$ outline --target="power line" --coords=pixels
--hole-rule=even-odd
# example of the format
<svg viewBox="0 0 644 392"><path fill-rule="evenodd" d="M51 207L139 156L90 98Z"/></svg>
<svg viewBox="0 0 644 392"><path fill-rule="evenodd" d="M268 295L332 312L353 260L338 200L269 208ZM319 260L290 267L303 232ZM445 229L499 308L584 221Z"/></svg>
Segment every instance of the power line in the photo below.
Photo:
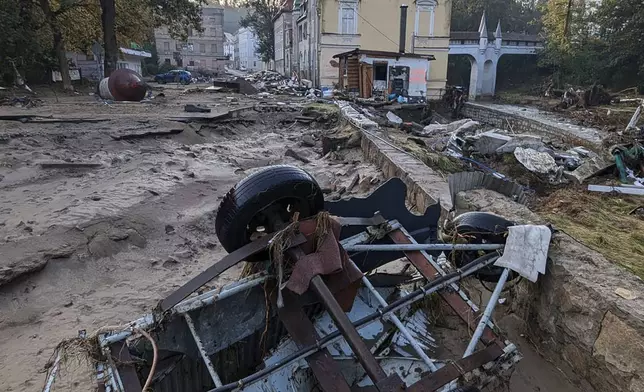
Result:
<svg viewBox="0 0 644 392"><path fill-rule="evenodd" d="M395 45L398 45L398 43L394 41L372 24L355 10L356 14L364 21L369 25L383 36L386 38Z"/></svg>

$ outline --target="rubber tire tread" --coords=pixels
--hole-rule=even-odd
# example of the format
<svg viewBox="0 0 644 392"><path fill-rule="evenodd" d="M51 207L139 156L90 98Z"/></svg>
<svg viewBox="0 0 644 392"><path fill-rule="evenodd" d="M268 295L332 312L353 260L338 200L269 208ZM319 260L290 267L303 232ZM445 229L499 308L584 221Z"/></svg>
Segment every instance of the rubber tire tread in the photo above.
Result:
<svg viewBox="0 0 644 392"><path fill-rule="evenodd" d="M230 253L250 242L247 236L247 225L258 212L279 199L290 198L305 200L309 210L307 216L300 216L300 220L315 215L324 208L324 198L322 190L314 178L307 172L297 167L286 165L274 165L258 171L243 179L228 192L220 203L215 221L215 228L218 239L226 251Z"/></svg>

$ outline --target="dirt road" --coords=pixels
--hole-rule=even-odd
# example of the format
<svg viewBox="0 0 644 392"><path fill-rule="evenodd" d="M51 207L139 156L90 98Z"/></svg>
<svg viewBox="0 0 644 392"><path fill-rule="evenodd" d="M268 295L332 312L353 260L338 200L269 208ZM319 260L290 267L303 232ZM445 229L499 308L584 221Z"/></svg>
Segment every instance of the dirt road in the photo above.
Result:
<svg viewBox="0 0 644 392"><path fill-rule="evenodd" d="M181 90L165 90L166 101L158 104L126 103L105 104L89 96L45 98L42 106L30 109L1 108L3 113L51 115L57 118L101 118L109 121L94 123L23 123L16 121L0 121L0 134L0 271L0 391L37 391L44 381L43 369L57 343L85 329L90 333L99 326L118 324L138 317L155 305L158 300L225 254L214 233L214 217L220 199L240 179L256 168L272 164L287 163L300 166L311 172L328 191L348 187L357 173L376 184L382 177L376 169L353 158L352 151L321 159L320 128L304 126L293 121L295 113L270 111L269 106L279 107L278 100L259 101L229 94L181 94ZM182 111L185 104L202 102L212 108L214 114L242 107L250 107L239 115L242 121L212 123L201 125L167 121L168 117L191 115ZM149 137L127 141L113 139L118 135L173 129L183 130L173 136ZM77 374L85 365L79 364L77 369L67 369L57 383L56 390L87 390L85 385L75 385L70 373ZM51 168L41 163L90 162L101 166L86 168ZM233 269L214 284L220 285L237 276L239 271ZM289 147L310 163L305 163L284 155ZM304 135L316 143L313 147L301 142ZM261 113L251 108L257 104L269 112Z"/></svg>

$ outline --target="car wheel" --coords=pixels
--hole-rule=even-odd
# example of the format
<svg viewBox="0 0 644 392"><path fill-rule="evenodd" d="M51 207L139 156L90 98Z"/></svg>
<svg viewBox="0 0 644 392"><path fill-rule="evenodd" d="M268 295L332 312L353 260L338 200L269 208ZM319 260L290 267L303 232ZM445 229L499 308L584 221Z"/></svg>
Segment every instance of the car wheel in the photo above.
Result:
<svg viewBox="0 0 644 392"><path fill-rule="evenodd" d="M252 174L241 181L228 192L220 204L215 221L215 229L219 240L226 251L231 252L247 244L263 233L270 233L281 229L290 221L293 214L297 211L301 220L314 215L323 209L324 205L323 193L314 178L305 171L296 167L285 165L278 165L265 168Z"/></svg>
<svg viewBox="0 0 644 392"><path fill-rule="evenodd" d="M506 240L509 227L516 224L496 214L481 212L468 212L455 217L452 222L453 228L459 236L468 238L468 243L479 244L485 243L498 244L504 244ZM479 270L474 275L481 280L488 282L494 282L498 281L503 271L503 268L490 265ZM481 256L477 251L466 251L464 252L452 252L452 258L457 266L460 267ZM508 278L509 282L517 277L517 273L511 272Z"/></svg>

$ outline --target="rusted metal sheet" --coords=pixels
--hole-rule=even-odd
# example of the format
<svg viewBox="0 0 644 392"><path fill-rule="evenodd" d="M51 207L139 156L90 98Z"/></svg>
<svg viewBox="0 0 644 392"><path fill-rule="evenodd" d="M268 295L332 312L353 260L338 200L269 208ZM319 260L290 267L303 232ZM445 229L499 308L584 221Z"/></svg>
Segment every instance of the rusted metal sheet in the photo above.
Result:
<svg viewBox="0 0 644 392"><path fill-rule="evenodd" d="M125 340L114 343L110 347L110 351L119 373L125 391L130 392L142 392L142 387L137 375L136 369L134 365L134 361L130 354Z"/></svg>
<svg viewBox="0 0 644 392"><path fill-rule="evenodd" d="M159 306L161 311L167 311L204 285L228 269L251 256L265 250L274 234L265 236L230 253L198 275L164 299ZM298 235L292 241L292 246L298 246L306 241L303 235Z"/></svg>
<svg viewBox="0 0 644 392"><path fill-rule="evenodd" d="M406 389L407 392L428 392L435 391L444 385L458 378L462 375L498 358L503 354L503 350L498 345L492 345L484 349L476 352L470 356L461 359L455 362L446 365L435 372L430 374Z"/></svg>
<svg viewBox="0 0 644 392"><path fill-rule="evenodd" d="M299 299L285 290L284 297L284 307L278 310L279 317L290 335L300 348L306 346L315 344L319 340L319 336L315 330L314 326L300 306ZM326 348L306 358L306 360L314 374L322 391L329 392L349 392L350 390L339 368L330 355Z"/></svg>
<svg viewBox="0 0 644 392"><path fill-rule="evenodd" d="M479 314L474 312L470 306L456 293L451 291L443 290L438 293L443 300L447 303L468 326L471 331L474 331L477 325L476 320L479 320ZM420 251L408 251L404 254L418 270L428 281L432 281L441 276L439 272L432 266ZM500 341L492 329L486 327L481 338L486 345L493 342L502 347L504 343ZM395 230L389 234L390 238L397 244L411 244L412 242L407 238L403 232L399 230Z"/></svg>

